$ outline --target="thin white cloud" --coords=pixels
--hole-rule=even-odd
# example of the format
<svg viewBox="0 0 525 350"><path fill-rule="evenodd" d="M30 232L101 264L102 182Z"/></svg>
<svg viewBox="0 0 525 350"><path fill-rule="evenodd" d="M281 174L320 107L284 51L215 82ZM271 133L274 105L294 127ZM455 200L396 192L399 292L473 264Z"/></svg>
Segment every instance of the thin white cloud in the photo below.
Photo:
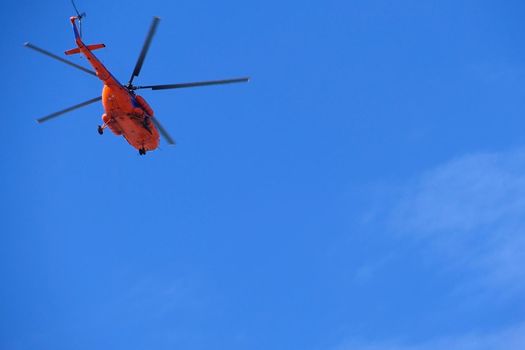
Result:
<svg viewBox="0 0 525 350"><path fill-rule="evenodd" d="M525 148L506 152L473 154L452 160L415 178L394 193L388 191L363 225L372 225L387 216L387 231L394 234L402 243L410 243L423 250L422 257L426 257L431 265L444 268L443 272L454 270L453 275L462 276L452 283L458 283L453 291L461 291L453 300L463 300L479 307L492 306L501 301L508 306L517 301L515 308L523 305L523 293L525 289L525 202ZM441 334L438 329L432 337L417 342L410 340L410 335L384 340L362 339L350 336L334 350L525 350L525 319L509 317L507 325L482 331L478 327L483 323L470 325L471 332ZM383 261L362 266L356 273L356 282L371 278L375 271L383 266ZM491 324L501 324L502 319ZM500 298L497 302L495 296Z"/></svg>
<svg viewBox="0 0 525 350"><path fill-rule="evenodd" d="M404 343L399 341L387 342L367 343L354 340L348 340L336 348L336 350L503 350L520 350L525 349L525 322L516 326L489 333L474 333L463 335L448 337L442 337L419 343Z"/></svg>
<svg viewBox="0 0 525 350"><path fill-rule="evenodd" d="M397 223L401 228L416 230L421 233L438 233L445 230L468 232L479 227L509 219L515 219L517 214L521 214L525 208L525 152L521 150L516 152L497 154L482 154L467 156L448 163L422 176L408 192L396 210L397 214Z"/></svg>
<svg viewBox="0 0 525 350"><path fill-rule="evenodd" d="M525 270L521 268L525 263L525 216L525 149L502 153L489 153L466 156L447 163L425 174L406 187L403 197L394 207L390 216L391 227L403 237L417 240L453 266L459 266L472 272L484 288L490 287L512 293L525 289Z"/></svg>

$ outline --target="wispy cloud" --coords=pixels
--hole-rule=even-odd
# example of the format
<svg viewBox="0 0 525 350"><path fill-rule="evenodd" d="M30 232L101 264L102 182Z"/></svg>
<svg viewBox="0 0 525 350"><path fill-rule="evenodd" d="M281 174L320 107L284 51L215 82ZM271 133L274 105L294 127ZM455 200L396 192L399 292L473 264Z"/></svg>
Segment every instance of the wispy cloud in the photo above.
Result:
<svg viewBox="0 0 525 350"><path fill-rule="evenodd" d="M503 153L490 153L471 155L456 159L426 173L407 186L402 197L390 212L390 223L394 231L406 238L417 240L427 247L450 264L460 266L482 277L477 280L485 287L503 288L510 293L525 289L525 270L521 268L525 263L525 231L525 150L520 150Z"/></svg>
<svg viewBox="0 0 525 350"><path fill-rule="evenodd" d="M506 152L473 154L457 158L417 176L403 185L399 191L385 191L384 200L375 202L372 220L365 221L364 225L380 224L387 217L387 231L403 243L410 243L421 249L431 265L444 269L444 274L454 270L454 275L462 275L454 283L460 284L452 287L452 292L461 291L453 300L472 301L481 308L494 303L494 296L500 297L499 301L508 306L516 301L523 306L522 297L525 287L525 196L525 148ZM397 338L375 340L350 337L334 350L484 350L501 349L512 350L525 349L525 319L509 316L505 325L502 318L494 322L475 324L464 324L462 329L471 330L458 333L443 333L437 328L431 337L416 343L412 334L399 334ZM357 271L358 280L368 278L375 269L380 269L382 265L381 261ZM480 324L484 324L483 331L479 330ZM486 329L491 326L500 328Z"/></svg>
<svg viewBox="0 0 525 350"><path fill-rule="evenodd" d="M509 350L521 350L525 348L525 323L515 326L489 333L474 333L463 335L447 337L442 337L419 343L404 343L400 341L384 342L363 342L355 340L348 340L336 348L336 350L498 350L502 349Z"/></svg>

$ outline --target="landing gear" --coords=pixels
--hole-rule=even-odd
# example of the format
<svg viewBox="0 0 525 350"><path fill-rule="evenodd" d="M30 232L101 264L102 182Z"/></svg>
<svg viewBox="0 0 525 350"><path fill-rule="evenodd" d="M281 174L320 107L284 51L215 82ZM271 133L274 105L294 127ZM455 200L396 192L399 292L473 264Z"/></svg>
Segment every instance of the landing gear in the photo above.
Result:
<svg viewBox="0 0 525 350"><path fill-rule="evenodd" d="M146 154L146 150L144 148L140 148L142 149L139 149L139 154L141 155L145 155Z"/></svg>
<svg viewBox="0 0 525 350"><path fill-rule="evenodd" d="M102 116L103 125L99 125L98 128L98 132L101 136L104 132L104 129L108 127L108 125L111 121L111 118L108 117L106 113L105 112Z"/></svg>

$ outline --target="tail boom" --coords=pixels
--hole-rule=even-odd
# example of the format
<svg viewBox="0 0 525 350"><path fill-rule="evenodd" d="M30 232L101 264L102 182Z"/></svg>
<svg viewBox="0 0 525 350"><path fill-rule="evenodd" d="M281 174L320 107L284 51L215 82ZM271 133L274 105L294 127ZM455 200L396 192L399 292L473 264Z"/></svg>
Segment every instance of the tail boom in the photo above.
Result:
<svg viewBox="0 0 525 350"><path fill-rule="evenodd" d="M88 60L91 65L94 69L98 78L103 81L104 85L121 85L98 59L92 52L92 50L100 49L105 47L105 45L101 44L85 45L82 40L77 27L76 22L80 18L77 16L71 16L70 19L73 29L76 43L78 47L66 51L65 54L68 55L78 54L82 53Z"/></svg>

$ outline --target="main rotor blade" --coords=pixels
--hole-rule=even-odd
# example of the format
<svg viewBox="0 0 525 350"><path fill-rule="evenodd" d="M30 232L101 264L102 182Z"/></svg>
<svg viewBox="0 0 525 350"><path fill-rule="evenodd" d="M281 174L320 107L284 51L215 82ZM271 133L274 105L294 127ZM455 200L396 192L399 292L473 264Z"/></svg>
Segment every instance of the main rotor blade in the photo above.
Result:
<svg viewBox="0 0 525 350"><path fill-rule="evenodd" d="M56 55L38 47L28 42L27 42L23 44L25 46L36 51L62 62L68 65L72 66L85 72L93 75L96 76L95 72L84 67L74 63Z"/></svg>
<svg viewBox="0 0 525 350"><path fill-rule="evenodd" d="M139 56L135 67L131 77L129 81L128 85L131 85L134 77L138 76L140 72L145 58L159 22L161 18L154 16L151 24L143 46Z"/></svg>
<svg viewBox="0 0 525 350"><path fill-rule="evenodd" d="M37 123L42 123L54 118L55 118L69 112L88 105L101 100L103 98L101 97L97 97L92 99L73 106L57 112L51 114L41 118L37 119Z"/></svg>
<svg viewBox="0 0 525 350"><path fill-rule="evenodd" d="M166 140L170 145L175 145L175 141L174 140L169 134L165 128L161 125L157 118L153 117L151 119L161 134Z"/></svg>
<svg viewBox="0 0 525 350"><path fill-rule="evenodd" d="M223 80L205 81L201 82L183 83L174 84L160 85L140 86L136 86L135 89L149 89L156 90L171 89L184 88L195 87L224 84L239 83L247 82L251 79L248 77L244 77L242 78L231 79Z"/></svg>

